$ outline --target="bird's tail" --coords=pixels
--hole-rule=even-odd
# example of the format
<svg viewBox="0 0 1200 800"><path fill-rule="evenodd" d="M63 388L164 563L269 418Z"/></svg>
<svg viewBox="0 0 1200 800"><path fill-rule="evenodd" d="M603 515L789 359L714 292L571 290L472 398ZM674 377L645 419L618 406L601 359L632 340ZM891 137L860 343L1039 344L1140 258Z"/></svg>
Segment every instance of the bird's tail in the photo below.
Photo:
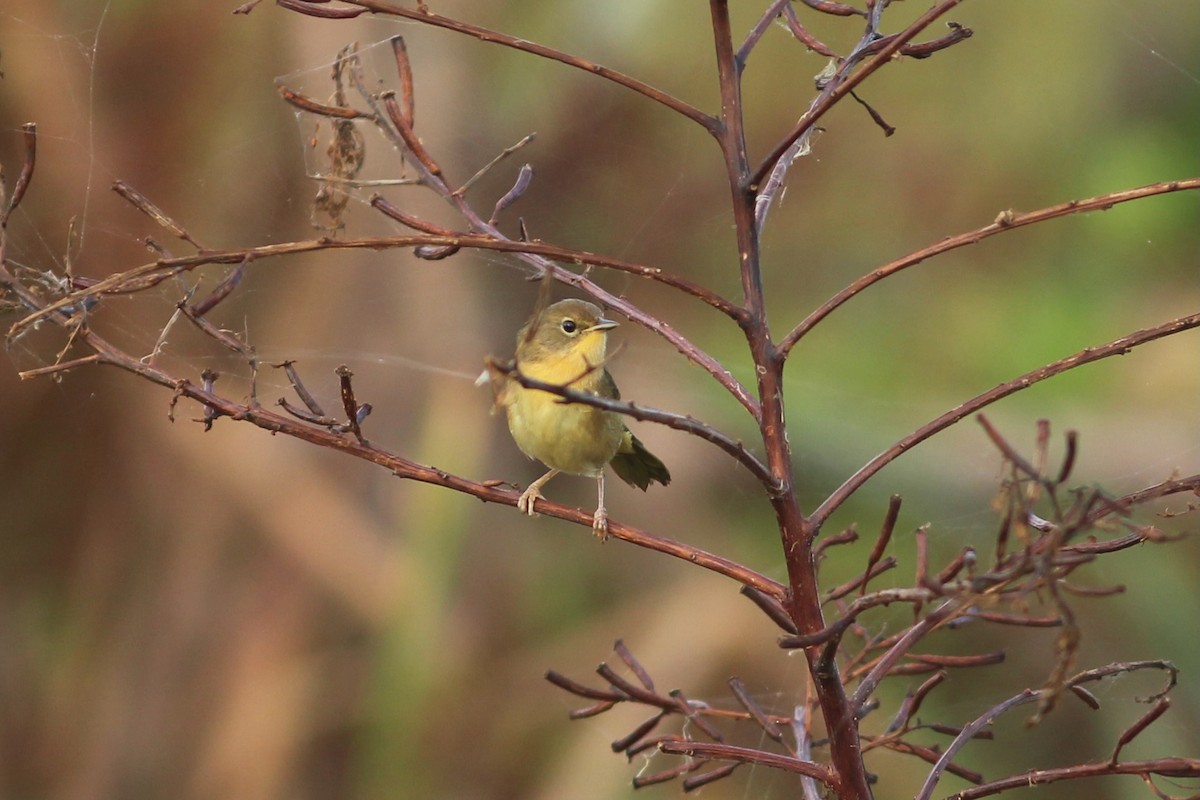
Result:
<svg viewBox="0 0 1200 800"><path fill-rule="evenodd" d="M624 439L619 450L610 463L617 475L624 481L643 490L647 489L651 482L656 481L664 486L670 483L671 476L663 462L650 452L636 436L626 429Z"/></svg>

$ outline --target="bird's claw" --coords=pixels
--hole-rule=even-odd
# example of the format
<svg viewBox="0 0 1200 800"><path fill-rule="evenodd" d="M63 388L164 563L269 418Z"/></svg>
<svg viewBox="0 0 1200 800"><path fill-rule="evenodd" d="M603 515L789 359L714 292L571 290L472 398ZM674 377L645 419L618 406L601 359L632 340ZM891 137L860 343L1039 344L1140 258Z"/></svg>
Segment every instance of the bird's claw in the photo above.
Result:
<svg viewBox="0 0 1200 800"><path fill-rule="evenodd" d="M602 544L608 537L608 521L605 509L600 508L596 510L593 519L593 531Z"/></svg>
<svg viewBox="0 0 1200 800"><path fill-rule="evenodd" d="M535 501L542 498L537 486L533 484L520 495L517 501L517 509L531 517L539 516L534 507Z"/></svg>

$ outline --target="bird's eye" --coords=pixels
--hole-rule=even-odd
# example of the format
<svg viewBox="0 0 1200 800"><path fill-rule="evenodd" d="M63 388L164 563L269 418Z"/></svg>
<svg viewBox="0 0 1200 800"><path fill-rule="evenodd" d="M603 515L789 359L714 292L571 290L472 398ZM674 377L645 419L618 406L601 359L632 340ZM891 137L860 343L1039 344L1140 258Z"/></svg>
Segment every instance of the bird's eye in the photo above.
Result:
<svg viewBox="0 0 1200 800"><path fill-rule="evenodd" d="M561 329L568 334L572 334L576 332L578 327L576 322L571 319L564 319L561 324Z"/></svg>

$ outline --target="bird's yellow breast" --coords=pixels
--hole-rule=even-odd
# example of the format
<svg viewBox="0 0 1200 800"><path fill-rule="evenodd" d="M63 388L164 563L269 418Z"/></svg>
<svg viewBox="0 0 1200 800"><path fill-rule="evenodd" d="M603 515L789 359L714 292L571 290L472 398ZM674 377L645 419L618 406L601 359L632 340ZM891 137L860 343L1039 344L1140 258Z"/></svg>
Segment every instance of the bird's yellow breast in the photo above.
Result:
<svg viewBox="0 0 1200 800"><path fill-rule="evenodd" d="M619 415L579 403L566 403L558 395L523 387L513 379L506 386L504 399L510 432L522 451L552 468L569 473L591 476L598 475L615 455L621 443L625 429ZM518 361L518 367L524 375L537 380L578 390L597 393L601 383L605 342L603 332L586 335L561 353L545 354L536 360Z"/></svg>

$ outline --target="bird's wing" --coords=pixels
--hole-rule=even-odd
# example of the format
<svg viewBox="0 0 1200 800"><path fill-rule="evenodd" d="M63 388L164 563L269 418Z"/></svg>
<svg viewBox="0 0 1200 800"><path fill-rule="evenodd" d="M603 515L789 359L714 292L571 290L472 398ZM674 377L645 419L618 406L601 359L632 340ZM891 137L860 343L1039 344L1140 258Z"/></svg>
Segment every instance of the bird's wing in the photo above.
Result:
<svg viewBox="0 0 1200 800"><path fill-rule="evenodd" d="M620 400L620 393L616 384L611 375L607 369L603 369L594 392L599 396L607 399Z"/></svg>

